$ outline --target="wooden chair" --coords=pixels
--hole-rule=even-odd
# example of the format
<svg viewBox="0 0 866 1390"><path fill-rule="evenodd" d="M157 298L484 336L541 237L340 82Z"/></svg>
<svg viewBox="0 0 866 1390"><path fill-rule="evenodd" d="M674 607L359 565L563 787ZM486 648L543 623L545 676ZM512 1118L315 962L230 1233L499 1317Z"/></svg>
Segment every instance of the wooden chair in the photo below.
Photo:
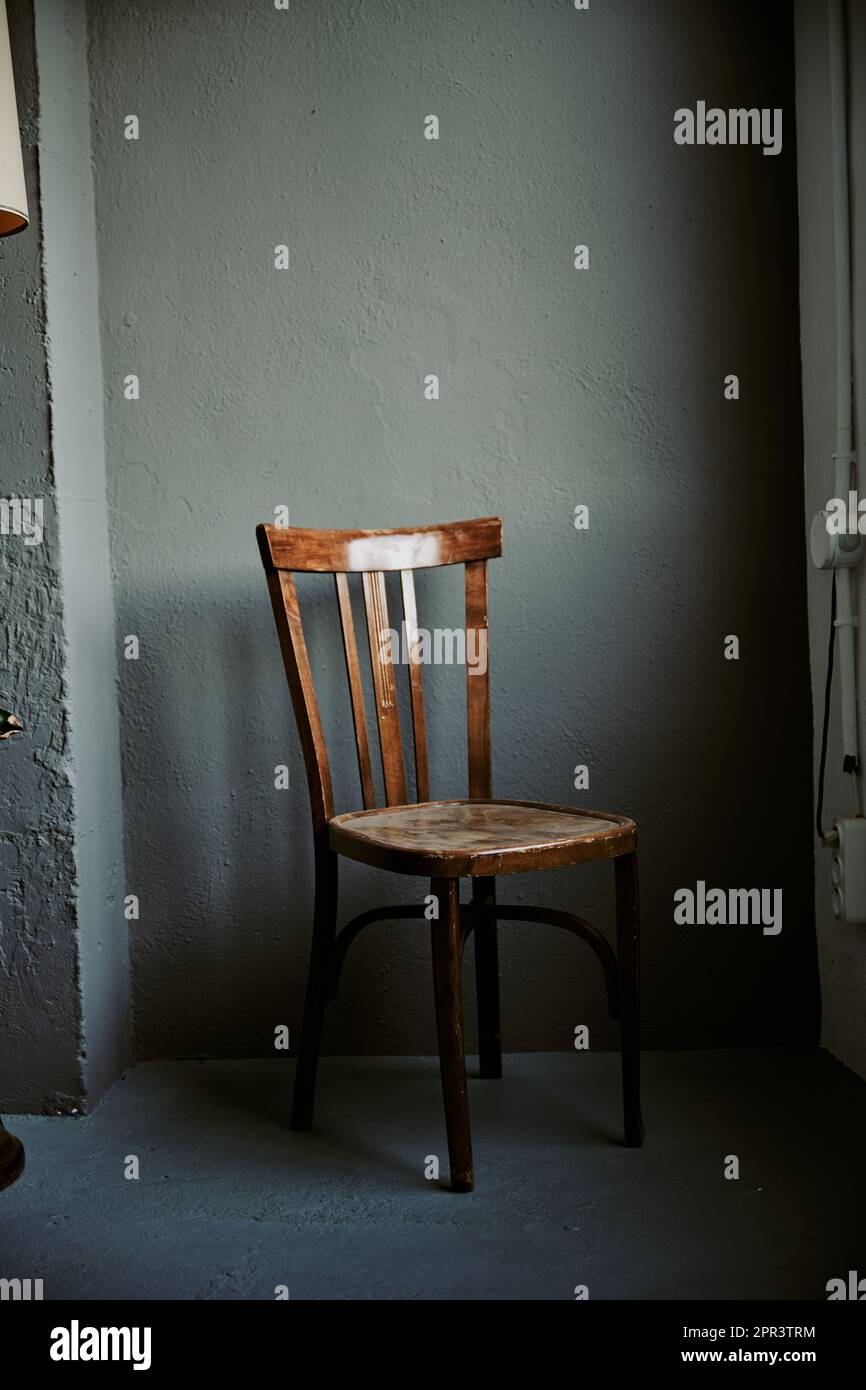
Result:
<svg viewBox="0 0 866 1390"><path fill-rule="evenodd" d="M584 939L597 953L604 971L610 1016L621 1018L625 1143L636 1148L644 1140L639 1095L638 900L635 823L626 817L518 800L492 799L488 669L467 670L468 799L430 801L424 703L413 570L464 563L467 651L488 638L487 560L501 555L502 529L498 517L405 529L332 531L262 525L256 528L305 761L313 824L315 859L315 900L311 956L293 1098L292 1129L304 1130L311 1126L321 1029L326 1002L335 997L347 948L365 926L384 919L423 918L430 911L422 904L390 905L362 913L337 932L338 859L341 855L394 872L429 877L440 915L431 922L434 993L452 1189L472 1190L473 1170L465 1064L461 984L462 954L469 933L475 931L480 1076L501 1077L497 921L503 919L557 925ZM364 809L335 816L328 758L304 635L293 572L333 572L342 632ZM602 860L614 860L618 953L581 917L558 910L498 905L495 892L495 876ZM400 571L403 616L410 650L408 676L414 747L415 803L409 801L399 720L395 670L388 642L389 623L385 573ZM362 579L386 807L377 809L361 672L348 577L358 572ZM471 902L459 903L459 879L472 879Z"/></svg>

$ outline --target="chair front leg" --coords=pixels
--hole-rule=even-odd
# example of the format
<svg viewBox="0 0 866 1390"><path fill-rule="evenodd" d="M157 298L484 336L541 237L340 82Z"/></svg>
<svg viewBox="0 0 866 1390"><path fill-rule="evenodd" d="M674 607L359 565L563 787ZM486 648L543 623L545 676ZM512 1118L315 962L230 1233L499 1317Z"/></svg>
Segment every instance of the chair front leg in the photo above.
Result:
<svg viewBox="0 0 866 1390"><path fill-rule="evenodd" d="M474 927L474 940L480 1075L482 1079L499 1079L502 1074L497 923L494 915L487 919L479 918ZM472 880L473 887L472 906L495 908L495 877L480 877Z"/></svg>
<svg viewBox="0 0 866 1390"><path fill-rule="evenodd" d="M625 1142L628 1147L641 1147L644 1133L640 1101L640 1016L639 993L639 908L636 852L615 858L615 877L623 1092Z"/></svg>
<svg viewBox="0 0 866 1390"><path fill-rule="evenodd" d="M431 893L439 903L439 918L431 923L433 974L437 1029L452 1190L471 1192L474 1182L464 1045L461 968L463 944L459 907L459 879L432 879Z"/></svg>
<svg viewBox="0 0 866 1390"><path fill-rule="evenodd" d="M301 1036L295 1075L292 1111L290 1124L291 1130L304 1131L312 1125L317 1069L323 1018L331 980L337 913L338 887L338 856L328 848L326 831L315 842L315 902L312 940Z"/></svg>

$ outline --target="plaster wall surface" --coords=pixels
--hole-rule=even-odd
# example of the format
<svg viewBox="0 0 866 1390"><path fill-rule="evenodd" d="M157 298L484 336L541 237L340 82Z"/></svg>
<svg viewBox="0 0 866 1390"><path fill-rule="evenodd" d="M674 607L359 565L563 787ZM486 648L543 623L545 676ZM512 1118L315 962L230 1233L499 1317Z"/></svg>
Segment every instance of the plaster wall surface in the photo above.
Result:
<svg viewBox="0 0 866 1390"><path fill-rule="evenodd" d="M0 704L18 714L27 731L0 746L0 1001L2 1024L0 1047L0 1110L69 1110L80 1106L84 1086L77 930L74 793L55 477L50 441L50 413L45 381L46 365L38 143L38 101L32 6L25 0L9 0L8 13L31 222L28 229L0 243L0 498L41 499L44 521L41 543L29 545L21 535L0 533Z"/></svg>
<svg viewBox="0 0 866 1390"><path fill-rule="evenodd" d="M123 834L117 686L117 639L110 567L103 434L103 393L86 51L86 14L81 0L36 0L35 14L40 92L41 192L48 365L51 395L51 432L61 545L68 688L74 765L75 842L80 970L85 1040L85 1082L88 1100L98 1099L128 1060L131 1026L127 924L123 902Z"/></svg>
<svg viewBox="0 0 866 1390"><path fill-rule="evenodd" d="M127 887L142 903L130 943L140 1056L271 1052L276 1024L299 1025L312 899L311 844L302 764L253 531L285 504L294 524L325 527L406 525L495 513L505 520L505 558L490 565L495 793L627 811L641 826L645 1043L650 1047L815 1041L817 1016L811 840L811 720L802 550L767 540L802 532L791 23L787 4L612 3L582 12L553 0L428 5L416 0L312 4L92 3L89 48L112 562L120 637L138 636L140 658L120 663ZM394 1054L432 1049L427 930L406 923L376 927L355 946L325 1037L326 1051ZM539 927L502 929L503 1035L511 1049L569 1048L577 1024L589 1024L593 1048L615 1044L594 962L575 941ZM330 584L310 580L303 589L340 810L360 804ZM673 112L696 103L784 108L783 151L676 146ZM675 926L672 894L696 884L783 889L784 928ZM463 672L438 666L426 672L435 797L465 793ZM612 874L598 869L516 878L507 889L517 899L579 909L612 928ZM348 865L343 874L343 914L427 890ZM420 585L422 625L460 623L459 575L437 571ZM590 247L590 269L574 270L575 245ZM740 400L724 400L727 374L740 376ZM289 765L290 789L275 790L274 767ZM739 636L740 660L723 658L727 635ZM589 506L589 530L574 529L575 506ZM578 764L589 766L589 790L573 788ZM439 376L439 400L424 399L427 375ZM424 139L429 114L440 118L439 140ZM137 141L123 137L130 113L141 122ZM289 269L275 269L276 247L288 247ZM128 375L139 377L140 399L125 396Z"/></svg>

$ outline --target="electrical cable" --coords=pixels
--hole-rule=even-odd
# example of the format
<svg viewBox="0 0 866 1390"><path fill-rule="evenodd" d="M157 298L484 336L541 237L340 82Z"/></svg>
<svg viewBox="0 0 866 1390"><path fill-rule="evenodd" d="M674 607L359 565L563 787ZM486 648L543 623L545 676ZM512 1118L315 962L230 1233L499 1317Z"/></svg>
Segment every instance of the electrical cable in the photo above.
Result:
<svg viewBox="0 0 866 1390"><path fill-rule="evenodd" d="M837 603L835 570L832 574L831 614L828 647L822 737L819 769L816 826L819 839L823 842L824 834L822 823L824 788L830 716L830 702L832 683L836 629L836 613Z"/></svg>

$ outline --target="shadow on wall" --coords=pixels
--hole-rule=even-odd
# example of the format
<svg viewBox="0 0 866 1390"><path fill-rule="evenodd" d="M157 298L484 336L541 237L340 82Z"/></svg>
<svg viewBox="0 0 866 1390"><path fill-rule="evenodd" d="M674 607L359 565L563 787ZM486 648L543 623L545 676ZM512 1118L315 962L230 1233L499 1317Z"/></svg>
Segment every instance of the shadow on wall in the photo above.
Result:
<svg viewBox="0 0 866 1390"><path fill-rule="evenodd" d="M267 1055L278 1023L299 1028L312 912L312 840L303 765L264 582L254 554L248 584L199 593L202 619L188 648L190 604L177 604L184 623L175 626L162 595L146 606L174 657L156 672L146 660L129 665L126 683L149 735L147 764L128 766L127 779L146 793L136 815L152 829L127 852L142 869L141 921L131 924L139 1040L157 1034L167 1055ZM674 696L686 669L636 678L628 699L621 692L632 673L613 621L607 628L607 727L587 753L592 768L610 767L611 794L576 794L570 789L575 745L555 680L547 681L552 657L531 621L497 634L496 608L511 601L502 583L508 563L490 564L496 793L628 809L641 821L646 1040L661 1047L684 1039L720 1043L815 1038L813 947L808 905L795 891L805 863L796 838L770 846L757 833L751 808L773 775L777 748L744 702L734 733L718 737L697 779L691 764L699 725L714 728L712 705L689 717ZM426 922L377 926L353 948L339 1001L329 1013L325 1050L427 1053L434 1043ZM553 931L513 924L502 928L504 1028L511 1047L567 1047L577 1023L588 1023L595 1046L616 1044L605 1015L601 980L589 952ZM302 605L329 741L338 810L360 805L349 705L331 581L301 579ZM780 883L785 886L785 930L770 942L754 927L674 928L673 891L700 879L717 885ZM464 670L429 667L425 672L434 796L465 795ZM612 877L604 865L510 879L507 897L579 910L612 929ZM421 901L428 884L342 862L342 921L380 901ZM718 653L691 664L688 681L711 687L718 676ZM420 591L421 611L434 609L450 577L436 573ZM634 602L624 573L622 593L609 596L609 612ZM641 785L644 804L635 808L625 789ZM165 917L151 917L150 901L172 905ZM276 789L275 771L289 768L289 788ZM468 1027L472 1030L474 1004L467 989Z"/></svg>

